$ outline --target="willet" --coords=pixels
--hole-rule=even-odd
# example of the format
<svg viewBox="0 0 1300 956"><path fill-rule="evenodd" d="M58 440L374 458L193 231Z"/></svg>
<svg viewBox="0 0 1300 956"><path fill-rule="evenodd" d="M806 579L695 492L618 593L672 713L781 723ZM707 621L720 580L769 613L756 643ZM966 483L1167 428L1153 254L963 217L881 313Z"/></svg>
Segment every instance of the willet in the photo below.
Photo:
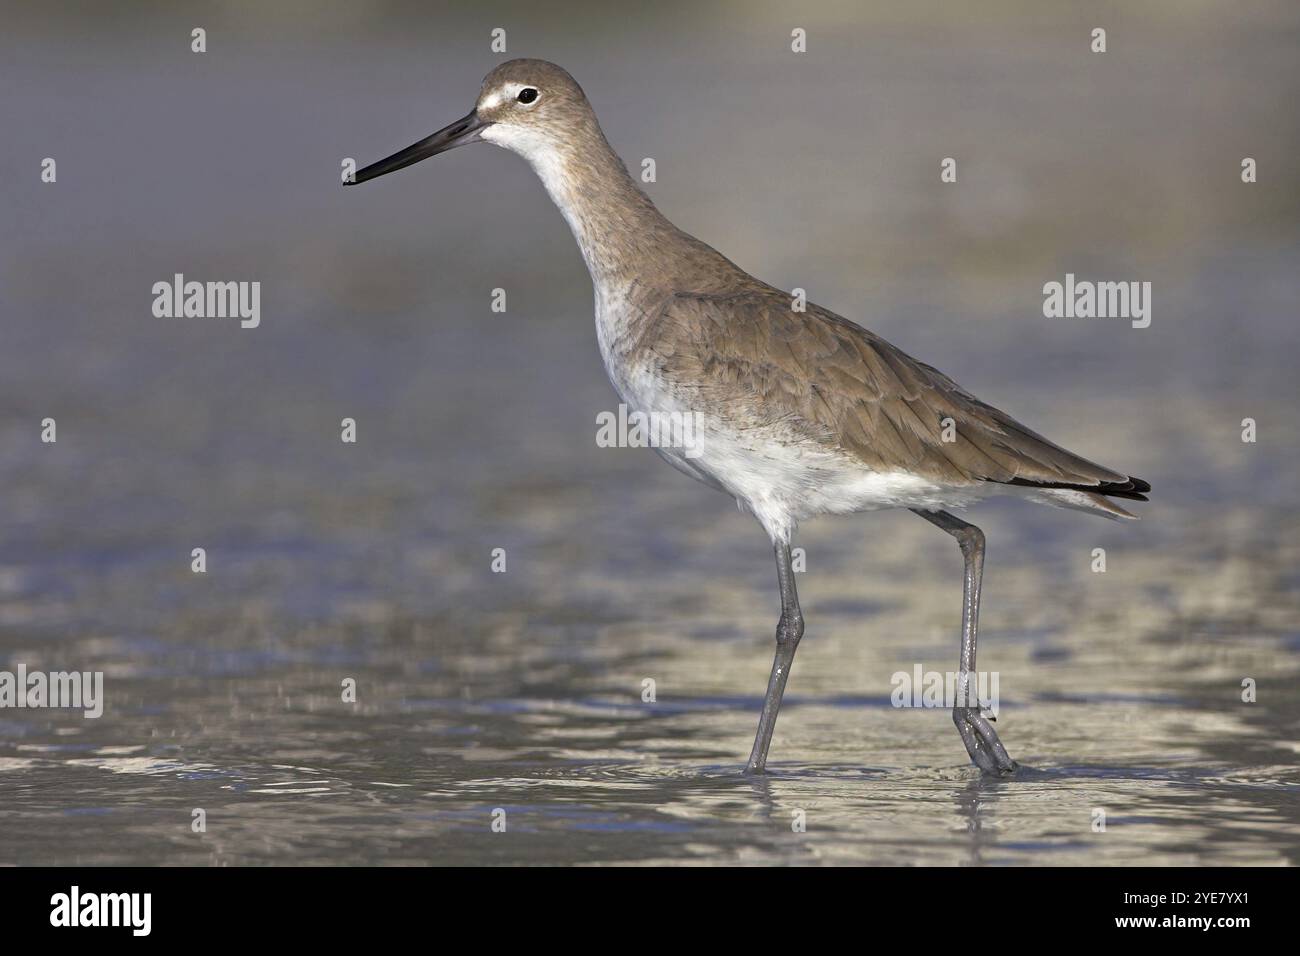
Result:
<svg viewBox="0 0 1300 956"><path fill-rule="evenodd" d="M517 58L488 73L472 112L436 133L355 173L354 182L364 182L458 146L483 140L513 151L529 161L571 227L594 283L597 340L611 383L627 406L647 414L691 415L699 424L691 448L660 446L656 451L679 470L730 495L759 521L774 544L781 604L774 660L747 772L763 772L782 696L804 627L792 569L791 539L799 522L815 515L908 508L957 539L964 559L962 631L953 720L974 763L986 773L1007 774L1016 768L974 695L979 600L985 545L981 530L947 512L1000 492L1116 518L1134 517L1109 499L1144 500L1150 484L1083 459L1044 438L861 326L753 278L714 249L670 224L635 183L606 140L583 90L564 69L546 61Z"/></svg>

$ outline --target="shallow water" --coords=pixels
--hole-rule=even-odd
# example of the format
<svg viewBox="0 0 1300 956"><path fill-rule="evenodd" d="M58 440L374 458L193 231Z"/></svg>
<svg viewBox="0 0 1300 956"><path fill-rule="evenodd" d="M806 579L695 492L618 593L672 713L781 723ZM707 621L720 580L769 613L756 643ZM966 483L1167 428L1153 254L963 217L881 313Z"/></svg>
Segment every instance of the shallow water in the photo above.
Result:
<svg viewBox="0 0 1300 956"><path fill-rule="evenodd" d="M764 778L742 777L771 657L778 606L770 548L753 520L641 450L596 448L595 413L616 407L595 351L588 282L562 223L522 164L489 151L349 192L333 188L335 155L378 156L461 114L489 58L460 43L431 93L408 94L428 57L409 37L423 14L399 4L368 33L340 7L318 19L225 24L239 52L202 63L150 53L172 27L149 8L110 46L27 12L8 34L15 155L66 155L64 183L43 194L0 161L19 227L4 235L6 348L0 350L0 669L104 671L105 715L0 709L0 864L540 863L1289 864L1300 862L1300 517L1295 506L1297 234L1293 190L1263 183L1247 198L1206 185L1242 137L1294 156L1294 56L1273 60L1286 10L1195 41L1201 23L1130 21L1152 58L1116 61L1091 89L1110 111L1088 120L1103 145L1140 126L1137 147L1072 151L1049 135L1080 88L1052 42L997 48L997 71L901 7L859 27L843 12L811 15L838 55L808 61L808 76L774 72L788 23L768 10L733 37L717 25L682 34L680 12L640 24L670 51L647 85L627 65L645 39L604 20L605 54L584 61L579 40L537 27L588 86L624 155L661 157L655 195L669 213L761 274L864 323L1071 448L1151 480L1157 493L1133 525L1000 500L971 513L989 537L979 665L999 673L1001 738L1025 768L1011 780L985 780L970 766L946 711L890 706L893 673L951 669L957 659L961 558L950 539L910 514L867 515L808 524L799 587L807 624ZM1148 330L1044 321L1038 288L1068 271L1153 281L1157 314ZM149 285L174 273L264 281L264 325L168 324L149 315ZM846 72L892 78L863 104L861 125L891 132L867 147L856 123L828 127L815 92ZM938 156L944 128L963 136L974 184L950 204L911 171L908 149ZM764 152L752 149L754 92L806 125ZM1200 42L1253 69L1188 75L1179 57ZM1227 152L1199 147L1201 109L1212 99ZM721 64L705 98L691 69L708 48ZM774 206L752 203L777 168L821 173L783 177ZM51 50L76 66L76 86L48 74ZM651 88L658 94L640 125L621 117ZM510 312L489 312L489 289L508 284ZM44 416L58 418L57 444L35 441ZM301 172L302 155L324 156L318 182ZM358 420L358 444L338 441L341 418ZM1240 442L1244 416L1260 420L1260 441ZM190 573L193 547L207 548L208 572ZM179 102L165 136L150 119ZM1041 19L1033 37L1074 26ZM1021 29L1012 4L997 33Z"/></svg>

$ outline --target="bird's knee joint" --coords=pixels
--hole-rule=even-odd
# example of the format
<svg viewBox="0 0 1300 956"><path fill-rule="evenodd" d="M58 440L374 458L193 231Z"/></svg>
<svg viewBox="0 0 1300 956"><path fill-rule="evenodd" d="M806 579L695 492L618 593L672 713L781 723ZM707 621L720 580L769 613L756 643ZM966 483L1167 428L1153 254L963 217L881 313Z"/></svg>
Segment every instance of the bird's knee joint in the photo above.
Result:
<svg viewBox="0 0 1300 956"><path fill-rule="evenodd" d="M802 637L804 633L804 621L801 614L797 613L790 616L783 614L777 627L776 638L778 644L797 643Z"/></svg>
<svg viewBox="0 0 1300 956"><path fill-rule="evenodd" d="M985 545L985 536L979 528L974 526L967 526L958 532L956 536L963 554L968 555L984 551Z"/></svg>

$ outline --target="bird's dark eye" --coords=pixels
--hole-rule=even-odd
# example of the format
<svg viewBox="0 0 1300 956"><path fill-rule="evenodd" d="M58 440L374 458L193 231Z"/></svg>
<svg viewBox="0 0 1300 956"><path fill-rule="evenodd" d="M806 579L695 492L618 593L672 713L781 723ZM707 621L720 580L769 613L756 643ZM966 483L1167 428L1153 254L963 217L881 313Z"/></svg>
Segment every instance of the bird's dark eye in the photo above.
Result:
<svg viewBox="0 0 1300 956"><path fill-rule="evenodd" d="M538 89L527 87L519 91L517 98L520 103L529 104L535 101L538 97Z"/></svg>

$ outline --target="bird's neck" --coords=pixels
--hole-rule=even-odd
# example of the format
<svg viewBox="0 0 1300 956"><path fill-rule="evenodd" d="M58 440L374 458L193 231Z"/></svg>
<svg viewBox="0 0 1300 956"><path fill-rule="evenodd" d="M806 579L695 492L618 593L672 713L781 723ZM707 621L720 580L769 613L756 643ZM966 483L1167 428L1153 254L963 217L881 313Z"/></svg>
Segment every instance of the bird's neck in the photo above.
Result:
<svg viewBox="0 0 1300 956"><path fill-rule="evenodd" d="M594 125L582 135L560 145L525 153L572 230L592 278L598 297L651 295L662 290L647 287L652 284L676 291L697 291L716 284L720 275L737 268L714 250L675 227L636 184L624 164L609 145L599 127Z"/></svg>

